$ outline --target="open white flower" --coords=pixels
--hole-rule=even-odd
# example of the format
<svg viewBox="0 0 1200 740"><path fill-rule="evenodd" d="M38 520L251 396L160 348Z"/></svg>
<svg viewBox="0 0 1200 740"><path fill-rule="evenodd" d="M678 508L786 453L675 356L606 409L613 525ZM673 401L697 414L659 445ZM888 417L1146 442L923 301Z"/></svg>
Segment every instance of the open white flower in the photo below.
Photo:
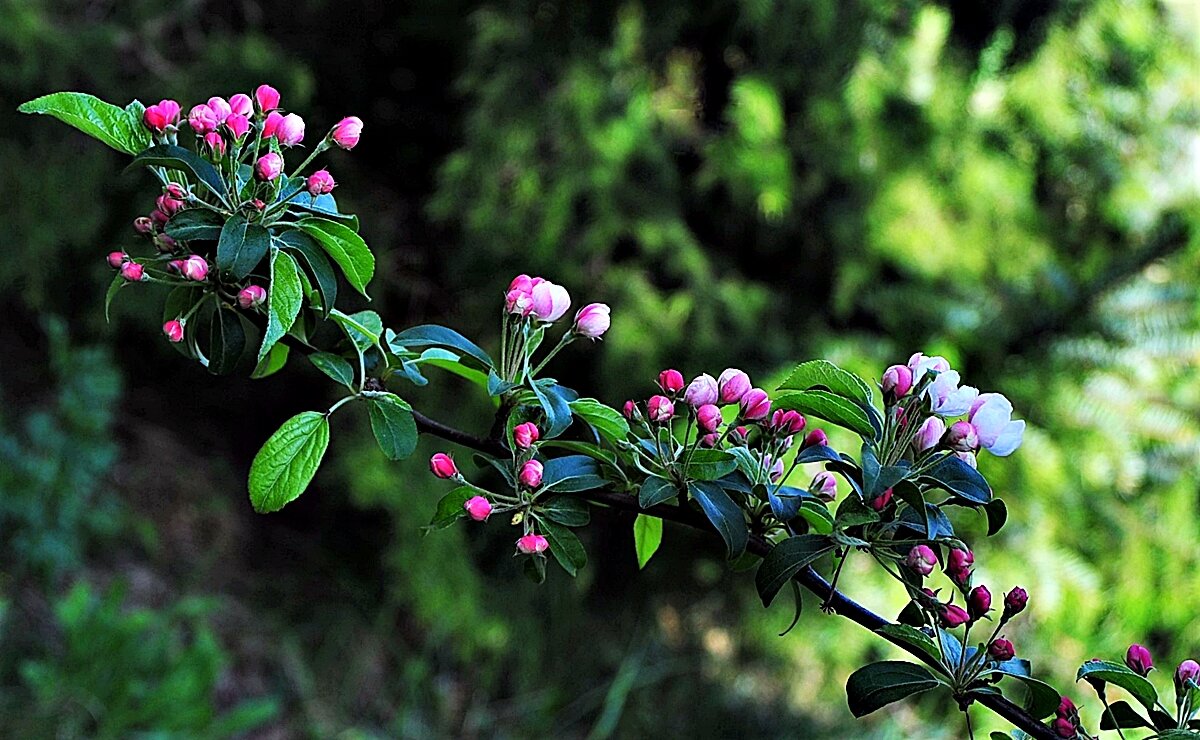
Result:
<svg viewBox="0 0 1200 740"><path fill-rule="evenodd" d="M976 429L980 446L997 456L1008 456L1022 444L1025 422L1021 420L1014 421L1010 418L1014 409L1006 397L997 393L986 393L978 396L970 407L969 421Z"/></svg>

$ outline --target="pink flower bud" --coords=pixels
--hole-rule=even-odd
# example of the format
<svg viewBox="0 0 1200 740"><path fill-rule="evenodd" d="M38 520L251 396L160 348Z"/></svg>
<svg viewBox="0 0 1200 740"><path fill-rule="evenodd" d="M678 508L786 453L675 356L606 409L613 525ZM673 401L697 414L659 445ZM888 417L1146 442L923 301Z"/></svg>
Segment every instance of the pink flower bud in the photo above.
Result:
<svg viewBox="0 0 1200 740"><path fill-rule="evenodd" d="M260 305L267 299L267 292L263 287L256 285L249 285L241 290L238 294L237 299L239 306L243 309L249 309Z"/></svg>
<svg viewBox="0 0 1200 740"><path fill-rule="evenodd" d="M686 403L694 408L708 404L715 404L718 399L718 389L716 380L707 374L702 374L691 381L684 393L684 399Z"/></svg>
<svg viewBox="0 0 1200 740"><path fill-rule="evenodd" d="M883 511L891 501L893 497L893 488L886 488L879 496L868 502L868 505L874 510L878 512Z"/></svg>
<svg viewBox="0 0 1200 740"><path fill-rule="evenodd" d="M281 145L290 147L298 144L303 140L305 132L305 124L302 118L298 115L294 113L289 113L280 120L275 128L274 135Z"/></svg>
<svg viewBox="0 0 1200 740"><path fill-rule="evenodd" d="M150 213L150 220L154 226L161 229L169 220L169 215L157 208Z"/></svg>
<svg viewBox="0 0 1200 740"><path fill-rule="evenodd" d="M826 502L831 502L835 499L837 492L837 481L835 476L831 473L824 471L817 473L809 487L809 491L819 499Z"/></svg>
<svg viewBox="0 0 1200 740"><path fill-rule="evenodd" d="M806 421L805 417L795 410L777 410L772 414L770 428L777 433L790 434L798 434L806 427Z"/></svg>
<svg viewBox="0 0 1200 740"><path fill-rule="evenodd" d="M458 469L452 458L447 454L439 452L433 455L430 460L430 468L432 473L438 478L447 479L453 478L459 475Z"/></svg>
<svg viewBox="0 0 1200 740"><path fill-rule="evenodd" d="M164 193L171 198L178 200L186 200L187 192L183 187L177 183L171 182L166 185L164 189Z"/></svg>
<svg viewBox="0 0 1200 740"><path fill-rule="evenodd" d="M540 434L537 426L531 422L525 422L514 427L513 432L514 443L518 449L527 450L538 441Z"/></svg>
<svg viewBox="0 0 1200 740"><path fill-rule="evenodd" d="M284 115L276 111L270 111L264 120L263 127L263 139L270 138L275 136L279 123L283 120Z"/></svg>
<svg viewBox="0 0 1200 740"><path fill-rule="evenodd" d="M574 332L581 336L595 340L607 332L611 324L610 307L602 303L592 303L585 306L577 312L574 325Z"/></svg>
<svg viewBox="0 0 1200 740"><path fill-rule="evenodd" d="M941 418L935 416L927 418L916 433L914 440L914 445L918 454L937 447L946 431L946 425Z"/></svg>
<svg viewBox="0 0 1200 740"><path fill-rule="evenodd" d="M218 96L213 96L206 103L216 117L219 123L224 123L227 118L232 114L232 109L230 105L225 99Z"/></svg>
<svg viewBox="0 0 1200 740"><path fill-rule="evenodd" d="M1200 677L1200 665L1194 660L1188 659L1183 661L1178 666L1174 678L1177 696L1182 695L1184 691L1190 687L1196 687Z"/></svg>
<svg viewBox="0 0 1200 740"><path fill-rule="evenodd" d="M263 84L256 89L254 95L257 108L260 112L269 112L278 108L280 103L280 93L274 88L269 85Z"/></svg>
<svg viewBox="0 0 1200 740"><path fill-rule="evenodd" d="M203 140L204 148L210 159L215 160L219 160L224 157L226 150L226 144L224 138L216 132L212 132L204 135Z"/></svg>
<svg viewBox="0 0 1200 740"><path fill-rule="evenodd" d="M912 547L904 563L916 573L922 576L928 576L938 564L938 559L935 552L928 546L923 544Z"/></svg>
<svg viewBox="0 0 1200 740"><path fill-rule="evenodd" d="M905 396L913 386L913 373L906 365L893 365L884 372L881 384L885 396L895 399Z"/></svg>
<svg viewBox="0 0 1200 740"><path fill-rule="evenodd" d="M970 467L977 470L977 461L975 453L971 452L964 452L959 451L954 452L954 456L961 460Z"/></svg>
<svg viewBox="0 0 1200 740"><path fill-rule="evenodd" d="M745 394L752 387L749 376L741 370L734 368L728 368L720 374L718 381L718 393L719 403L723 405L738 403Z"/></svg>
<svg viewBox="0 0 1200 740"><path fill-rule="evenodd" d="M664 423L670 421L673 417L675 412L673 403L667 397L660 395L654 395L649 400L647 405L649 420L656 423Z"/></svg>
<svg viewBox="0 0 1200 740"><path fill-rule="evenodd" d="M949 628L954 628L962 625L970 621L968 613L961 607L954 605L942 605L939 615L942 626Z"/></svg>
<svg viewBox="0 0 1200 740"><path fill-rule="evenodd" d="M146 235L152 234L154 230L154 225L152 220L149 217L141 216L134 219L133 224L134 230L138 233Z"/></svg>
<svg viewBox="0 0 1200 740"><path fill-rule="evenodd" d="M710 448L716 447L720 440L720 435L715 433L709 433L700 437L699 443L701 447Z"/></svg>
<svg viewBox="0 0 1200 740"><path fill-rule="evenodd" d="M714 432L723 421L720 409L716 405L710 404L706 404L697 409L696 415L699 428L706 434Z"/></svg>
<svg viewBox="0 0 1200 740"><path fill-rule="evenodd" d="M205 280L209 271L209 266L207 262L203 257L193 254L185 259L180 269L181 274L186 278L197 282L201 282Z"/></svg>
<svg viewBox="0 0 1200 740"><path fill-rule="evenodd" d="M330 139L339 147L345 150L352 150L359 142L363 126L362 120L354 115L343 119L336 124L329 134Z"/></svg>
<svg viewBox="0 0 1200 740"><path fill-rule="evenodd" d="M973 553L968 550L955 549L950 550L948 554L948 562L945 571L950 579L958 585L964 585L969 583L974 561Z"/></svg>
<svg viewBox="0 0 1200 740"><path fill-rule="evenodd" d="M544 553L549 547L548 541L544 536L535 534L531 534L521 537L517 542L517 549L520 553L528 555Z"/></svg>
<svg viewBox="0 0 1200 740"><path fill-rule="evenodd" d="M167 263L167 267L168 271L177 274L181 274L185 260L179 259L172 260Z"/></svg>
<svg viewBox="0 0 1200 740"><path fill-rule="evenodd" d="M991 610L992 597L986 586L980 585L971 590L968 596L968 606L969 612L973 620L979 619L985 615Z"/></svg>
<svg viewBox="0 0 1200 740"><path fill-rule="evenodd" d="M541 321L549 323L555 322L565 314L569 308L571 302L569 294L565 288L544 279L539 278L532 280L531 302L531 314Z"/></svg>
<svg viewBox="0 0 1200 740"><path fill-rule="evenodd" d="M683 390L685 383L682 375L678 370L670 369L661 371L658 377L658 385L666 394L673 395Z"/></svg>
<svg viewBox="0 0 1200 740"><path fill-rule="evenodd" d="M163 332L170 342L175 343L181 342L184 337L184 325L178 320L171 320L164 323L162 328Z"/></svg>
<svg viewBox="0 0 1200 740"><path fill-rule="evenodd" d="M736 445L744 445L748 442L749 430L746 426L737 426L730 434L730 440Z"/></svg>
<svg viewBox="0 0 1200 740"><path fill-rule="evenodd" d="M1144 677L1148 675L1153 666L1153 662L1150 653L1147 648L1139 644L1131 644L1128 649L1125 658L1126 665L1133 671Z"/></svg>
<svg viewBox="0 0 1200 740"><path fill-rule="evenodd" d="M120 269L125 262L129 259L127 254L121 251L112 251L107 256L107 261L110 267L114 269Z"/></svg>
<svg viewBox="0 0 1200 740"><path fill-rule="evenodd" d="M492 506L486 498L481 496L475 496L465 501L463 507L469 517L475 521L485 521L490 515L492 511Z"/></svg>
<svg viewBox="0 0 1200 740"><path fill-rule="evenodd" d="M629 420L634 420L640 415L637 408L636 403L632 400L627 400L624 404L622 410L623 415Z"/></svg>
<svg viewBox="0 0 1200 740"><path fill-rule="evenodd" d="M166 194L162 194L156 200L157 209L161 211L169 217L172 216L184 207L183 201L175 199Z"/></svg>
<svg viewBox="0 0 1200 740"><path fill-rule="evenodd" d="M219 124L217 117L210 107L205 104L198 104L189 111L188 118L188 122L193 131L198 135L202 135L210 133L216 130Z"/></svg>
<svg viewBox="0 0 1200 740"><path fill-rule="evenodd" d="M322 169L315 172L307 178L306 186L309 194L314 197L330 193L336 187L336 183L334 179L327 169Z"/></svg>
<svg viewBox="0 0 1200 740"><path fill-rule="evenodd" d="M974 427L969 421L958 421L953 424L945 434L942 441L949 448L959 452L969 452L978 448L979 443L978 436Z"/></svg>
<svg viewBox="0 0 1200 740"><path fill-rule="evenodd" d="M1028 596L1026 591L1020 587L1014 587L1011 591L1006 594L1004 601L1004 611L1005 619L1011 618L1025 609L1028 601Z"/></svg>
<svg viewBox="0 0 1200 740"><path fill-rule="evenodd" d="M771 406L767 393L759 388L752 388L743 395L739 402L742 418L748 421L757 421L766 418L770 412Z"/></svg>
<svg viewBox="0 0 1200 740"><path fill-rule="evenodd" d="M130 282L139 282L145 279L144 269L142 265L131 261L127 261L120 265L119 269L121 277Z"/></svg>
<svg viewBox="0 0 1200 740"><path fill-rule="evenodd" d="M281 175L283 167L283 159L278 153L272 152L268 152L258 159L254 168L256 178L262 181L272 181Z"/></svg>
<svg viewBox="0 0 1200 740"><path fill-rule="evenodd" d="M252 207L261 212L265 209L265 203L262 199L256 198L249 202Z"/></svg>
<svg viewBox="0 0 1200 740"><path fill-rule="evenodd" d="M1070 720L1062 718L1054 719L1052 726L1055 732L1059 737L1068 739L1077 737L1078 732L1075 723Z"/></svg>
<svg viewBox="0 0 1200 740"><path fill-rule="evenodd" d="M987 651L990 657L994 660L1001 662L1009 660L1013 658L1015 654L1014 645L1008 640L1002 637L994 639L989 645Z"/></svg>
<svg viewBox="0 0 1200 740"><path fill-rule="evenodd" d="M243 93L239 93L232 96L229 100L229 104L232 114L239 115L249 118L254 114L254 106L249 96Z"/></svg>
<svg viewBox="0 0 1200 740"><path fill-rule="evenodd" d="M178 103L172 100L164 99L157 104L147 107L143 115L143 123L150 129L158 133L162 133L169 127L175 125L178 121L181 108Z"/></svg>
<svg viewBox="0 0 1200 740"><path fill-rule="evenodd" d="M1078 709L1072 700L1066 696L1061 696L1059 705L1056 711L1058 717L1066 719L1072 719L1078 717Z"/></svg>
<svg viewBox="0 0 1200 740"><path fill-rule="evenodd" d="M248 133L250 126L249 120L246 116L234 113L228 116L224 122L225 129L230 133L234 140L240 140Z"/></svg>
<svg viewBox="0 0 1200 740"><path fill-rule="evenodd" d="M828 446L828 438L824 430L818 428L810 432L805 438L801 449L816 446Z"/></svg>
<svg viewBox="0 0 1200 740"><path fill-rule="evenodd" d="M771 462L770 456L767 456L764 462L770 463L768 470L769 478L772 483L777 483L783 478L785 467L782 459L775 460Z"/></svg>
<svg viewBox="0 0 1200 740"><path fill-rule="evenodd" d="M544 467L540 461L534 460L529 460L524 463L519 471L518 480L525 486L532 489L538 487L542 482Z"/></svg>

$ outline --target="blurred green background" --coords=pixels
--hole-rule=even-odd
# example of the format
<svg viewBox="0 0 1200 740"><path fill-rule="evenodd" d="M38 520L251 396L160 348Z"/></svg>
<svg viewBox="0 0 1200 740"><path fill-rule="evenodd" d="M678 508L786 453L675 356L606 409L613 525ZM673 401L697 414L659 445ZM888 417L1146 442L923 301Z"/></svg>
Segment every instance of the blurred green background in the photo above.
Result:
<svg viewBox="0 0 1200 740"><path fill-rule="evenodd" d="M746 573L728 573L713 539L668 527L662 552L638 575L627 517L602 513L587 533L590 565L574 582L557 571L541 589L526 582L509 559L512 533L499 524L419 534L443 488L424 469L436 439L403 465L386 462L355 412L336 419L331 452L311 491L276 516L252 513L243 482L255 449L288 415L325 405L335 391L303 362L265 381L216 379L180 359L160 337L157 293L125 290L105 324L106 252L134 244L130 221L153 207L150 178L121 174L122 158L56 122L17 115L18 103L52 90L81 89L118 103L174 97L185 105L270 83L307 119L311 138L346 114L367 121L362 146L328 156L344 209L358 213L380 260L372 305L394 328L438 320L492 345L501 291L515 272L541 273L570 289L577 304L598 299L614 305L614 328L598 348L573 346L556 362L555 375L614 404L648 394L656 371L671 364L689 375L740 365L765 384L798 360L824 356L872 378L916 349L948 355L971 384L1007 393L1032 428L1016 457L982 464L1011 511L1010 525L990 542L970 517L958 524L977 539L978 577L997 593L1019 583L1032 593L1030 612L1007 633L1042 676L1067 689L1081 660L1145 641L1163 666L1200 653L1200 7L1195 2L703 0L693 3L410 3L0 0L0 194L5 224L0 264L0 644L0 728L17 737L525 737L961 737L962 725L947 698L932 695L854 723L844 705L843 680L856 665L891 653L857 627L809 608L788 637L789 604L762 611ZM410 395L420 410L482 432L489 409L450 377ZM901 597L860 562L841 578L852 595L890 615ZM1072 689L1093 727L1099 706Z"/></svg>

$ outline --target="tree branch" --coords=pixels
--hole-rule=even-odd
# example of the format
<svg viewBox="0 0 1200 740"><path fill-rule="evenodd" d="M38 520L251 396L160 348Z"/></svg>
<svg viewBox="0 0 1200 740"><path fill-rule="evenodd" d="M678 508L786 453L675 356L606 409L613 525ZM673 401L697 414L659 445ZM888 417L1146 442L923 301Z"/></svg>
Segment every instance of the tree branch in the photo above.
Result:
<svg viewBox="0 0 1200 740"><path fill-rule="evenodd" d="M833 588L829 582L810 566L797 573L794 580L830 605L834 612L867 629L930 665L937 665L933 659L895 639L876 631L891 622ZM652 516L715 534L713 526L701 513L686 507L667 504L659 504L646 509L640 507L636 498L628 494L603 489L579 492L575 494L594 503L620 510ZM1051 728L1005 697L996 695L984 695L975 700L1037 740L1058 740ZM454 429L414 411L418 426L421 430L455 443L489 454L507 454L498 443ZM761 557L769 553L773 545L763 537L751 536L747 551Z"/></svg>

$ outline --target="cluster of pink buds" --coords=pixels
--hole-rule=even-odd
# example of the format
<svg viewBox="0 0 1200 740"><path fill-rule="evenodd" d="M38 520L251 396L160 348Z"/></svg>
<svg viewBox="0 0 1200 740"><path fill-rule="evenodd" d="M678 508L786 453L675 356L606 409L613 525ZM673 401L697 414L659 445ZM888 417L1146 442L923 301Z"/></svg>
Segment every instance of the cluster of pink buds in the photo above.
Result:
<svg viewBox="0 0 1200 740"><path fill-rule="evenodd" d="M520 384L527 374L534 375L562 348L579 338L598 340L611 328L611 309L605 303L589 303L576 312L570 328L540 364L533 365L530 357L540 344L540 340L531 342L531 336L566 316L571 306L571 297L566 288L541 277L520 274L513 279L505 292L503 330L505 339L501 348L500 376L514 384Z"/></svg>
<svg viewBox="0 0 1200 740"><path fill-rule="evenodd" d="M1078 736L1080 729L1079 711L1073 701L1067 696L1062 696L1056 712L1056 718L1051 725L1055 733L1062 738L1074 738Z"/></svg>

